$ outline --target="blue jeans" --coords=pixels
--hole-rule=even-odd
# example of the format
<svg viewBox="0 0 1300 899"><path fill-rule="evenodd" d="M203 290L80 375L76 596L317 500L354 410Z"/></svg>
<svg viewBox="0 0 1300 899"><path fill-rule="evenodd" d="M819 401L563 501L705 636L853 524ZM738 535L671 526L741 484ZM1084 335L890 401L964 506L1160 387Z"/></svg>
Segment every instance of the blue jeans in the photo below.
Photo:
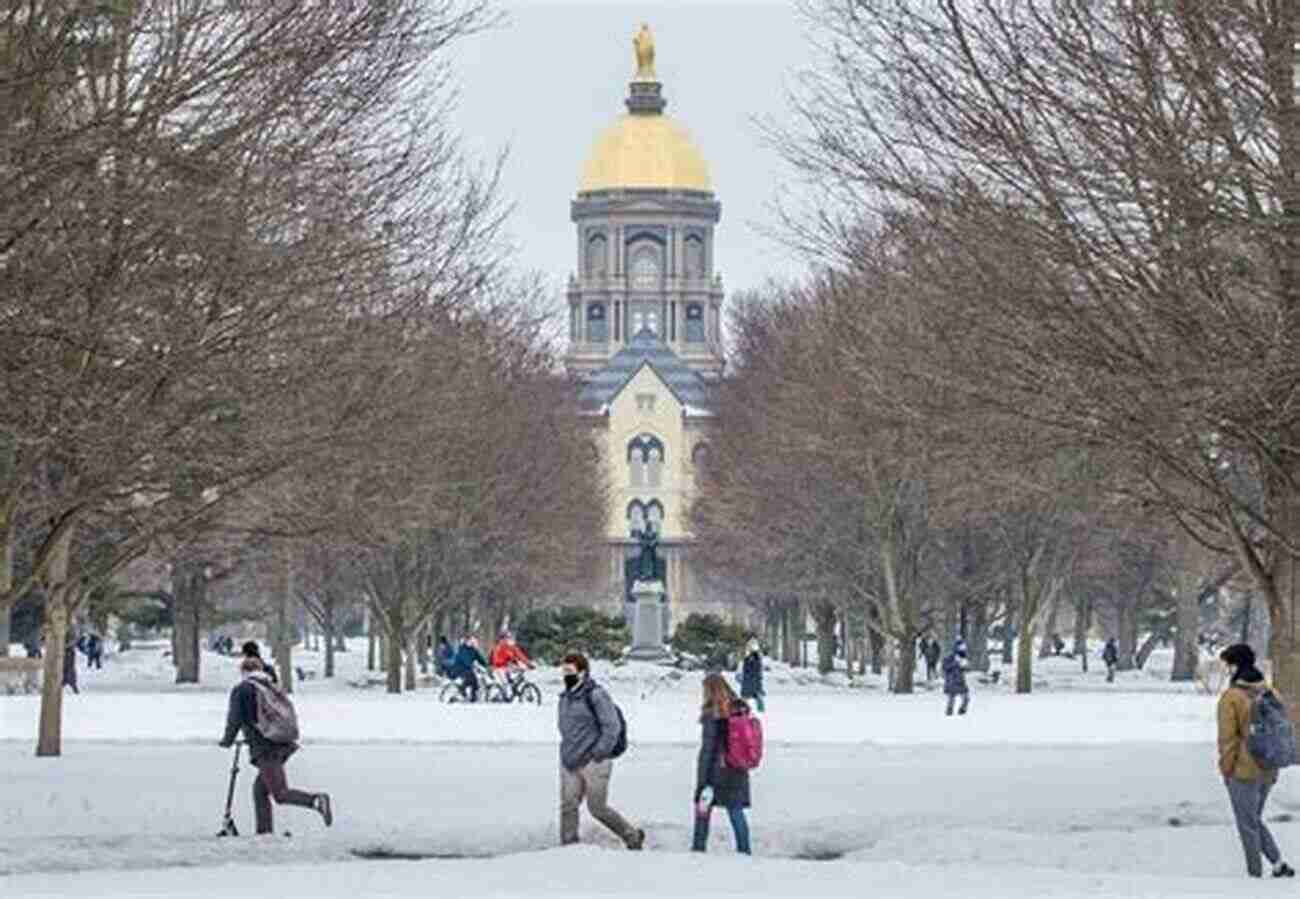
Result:
<svg viewBox="0 0 1300 899"><path fill-rule="evenodd" d="M737 853L751 855L750 835L744 807L740 805L734 805L725 807L730 818L734 833ZM701 816L697 814L695 819L692 851L706 852L712 807L709 815Z"/></svg>

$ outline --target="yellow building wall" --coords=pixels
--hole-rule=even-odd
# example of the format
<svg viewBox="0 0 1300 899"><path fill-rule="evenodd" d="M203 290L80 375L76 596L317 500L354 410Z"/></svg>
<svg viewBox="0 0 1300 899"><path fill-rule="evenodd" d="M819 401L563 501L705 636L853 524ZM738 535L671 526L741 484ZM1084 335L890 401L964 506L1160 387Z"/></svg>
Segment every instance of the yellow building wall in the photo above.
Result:
<svg viewBox="0 0 1300 899"><path fill-rule="evenodd" d="M684 420L682 406L650 366L644 364L611 403L608 415L607 443L604 454L611 491L607 520L607 536L611 539L628 538L627 508L634 498L646 503L657 498L664 509L664 519L660 537L668 539L689 538L690 534L686 513L696 491L692 454L696 443L704 437ZM641 434L653 435L664 445L666 458L659 487L632 487L627 459L628 443ZM647 412L638 402L638 396L654 396L653 410Z"/></svg>

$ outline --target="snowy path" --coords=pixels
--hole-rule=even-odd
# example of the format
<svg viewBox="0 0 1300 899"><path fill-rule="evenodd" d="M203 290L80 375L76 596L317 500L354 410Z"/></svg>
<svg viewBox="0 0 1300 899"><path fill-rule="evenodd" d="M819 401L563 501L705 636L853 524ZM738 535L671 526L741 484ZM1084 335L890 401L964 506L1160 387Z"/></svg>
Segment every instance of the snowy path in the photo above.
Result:
<svg viewBox="0 0 1300 899"><path fill-rule="evenodd" d="M312 814L289 808L276 817L279 829L293 829L293 839L215 839L229 756L215 747L180 745L78 745L61 761L34 759L28 747L10 743L0 748L0 795L20 798L0 810L0 871L11 876L12 895L61 895L29 891L62 883L72 896L77 877L53 872L256 864L258 879L286 877L302 863L328 862L346 880L372 868L382 883L392 866L422 869L431 894L433 880L505 868L529 877L534 865L567 870L564 853L536 854L555 845L555 750L552 746L410 745L326 745L305 749L291 764L292 781L305 788L328 787L337 799L338 821L326 832ZM1036 879L1179 871L1185 879L1235 877L1240 864L1220 787L1201 745L1124 744L1067 749L1039 746L881 748L805 745L776 749L755 779L755 851L761 857L805 858L844 857L815 867L817 879L903 876L897 866L954 867L945 877L959 878L971 869L1044 869ZM693 775L693 751L683 747L638 747L615 772L613 804L647 825L652 862L627 860L621 850L596 854L599 865L613 856L647 876L663 872L662 852L674 869L699 863L683 853L689 841L687 803ZM362 863L351 853L376 850L424 855L509 856L495 860ZM120 881L127 896L146 883L160 885L179 875L166 870L137 876L96 872L96 889ZM251 830L247 769L236 797L241 826ZM1300 826L1279 824L1279 841L1300 848ZM795 889L803 881L790 861L777 879ZM716 828L712 849L730 856L726 826ZM594 831L583 835L604 848L612 843ZM199 879L225 880L229 872L220 869Z"/></svg>

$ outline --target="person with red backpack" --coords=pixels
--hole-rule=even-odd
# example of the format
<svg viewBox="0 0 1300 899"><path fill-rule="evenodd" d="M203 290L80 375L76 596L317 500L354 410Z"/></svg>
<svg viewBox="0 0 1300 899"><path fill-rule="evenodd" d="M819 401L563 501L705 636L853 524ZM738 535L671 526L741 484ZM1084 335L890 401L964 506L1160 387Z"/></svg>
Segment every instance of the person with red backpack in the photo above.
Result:
<svg viewBox="0 0 1300 899"><path fill-rule="evenodd" d="M288 698L270 679L259 657L245 655L240 662L241 682L231 690L226 728L219 745L223 748L231 747L241 730L248 748L250 762L260 770L253 786L256 832L262 834L273 832L271 798L278 804L312 808L320 814L326 826L331 826L333 820L330 796L326 793L311 793L289 788L284 769L286 762L298 749L298 731L296 715Z"/></svg>
<svg viewBox="0 0 1300 899"><path fill-rule="evenodd" d="M751 714L748 705L737 696L723 675L715 672L705 677L703 684L703 701L701 713L701 744L697 759L697 776L694 800L694 827L692 851L706 852L713 807L725 808L732 824L737 853L751 855L750 833L745 811L751 804L749 772L760 764L762 752L762 731L759 719Z"/></svg>
<svg viewBox="0 0 1300 899"><path fill-rule="evenodd" d="M1278 780L1278 768L1295 763L1295 739L1285 709L1268 685L1255 664L1256 656L1250 645L1242 643L1227 647L1220 655L1220 660L1232 669L1230 684L1220 697L1217 709L1218 766L1225 783L1245 856L1249 877L1262 877L1261 852L1273 866L1272 876L1276 878L1294 878L1295 872L1284 860L1263 818L1263 812L1269 793Z"/></svg>

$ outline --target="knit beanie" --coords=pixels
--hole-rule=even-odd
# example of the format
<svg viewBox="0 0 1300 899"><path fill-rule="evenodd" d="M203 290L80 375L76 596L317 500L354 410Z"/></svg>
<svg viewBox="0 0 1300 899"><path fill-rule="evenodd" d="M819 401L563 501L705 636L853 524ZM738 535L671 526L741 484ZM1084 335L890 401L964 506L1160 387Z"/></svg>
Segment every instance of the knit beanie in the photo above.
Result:
<svg viewBox="0 0 1300 899"><path fill-rule="evenodd" d="M1228 647L1221 652L1219 658L1224 662L1234 667L1233 682L1250 683L1260 683L1264 681L1264 676L1255 665L1256 656L1253 650L1248 644L1238 643Z"/></svg>

